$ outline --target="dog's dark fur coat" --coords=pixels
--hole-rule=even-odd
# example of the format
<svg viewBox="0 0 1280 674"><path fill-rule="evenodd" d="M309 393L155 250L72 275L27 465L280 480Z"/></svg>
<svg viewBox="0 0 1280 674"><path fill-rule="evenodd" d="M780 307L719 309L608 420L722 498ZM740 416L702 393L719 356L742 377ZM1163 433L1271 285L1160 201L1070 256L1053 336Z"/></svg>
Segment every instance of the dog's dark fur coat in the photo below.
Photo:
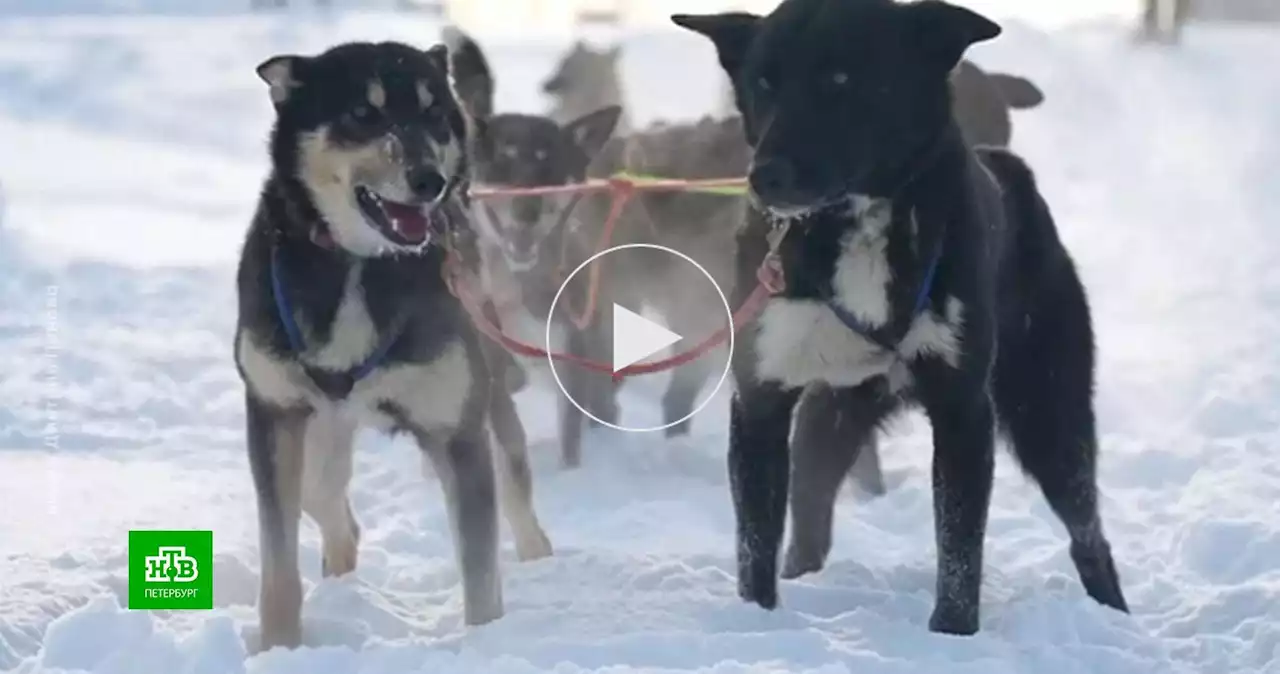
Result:
<svg viewBox="0 0 1280 674"><path fill-rule="evenodd" d="M354 571L360 530L347 499L355 427L364 423L414 437L440 477L454 529L467 625L489 622L504 613L498 561L497 491L488 435L491 427L503 449L496 467L504 482L503 501L523 559L551 553L533 513L523 434L510 399L490 378L490 350L446 286L442 273L447 240L471 267L477 262L466 214L466 140L469 123L452 94L443 45L424 52L398 43L351 43L312 56L280 55L261 64L257 73L269 85L276 113L270 144L271 169L244 244L238 272L239 311L235 348L236 366L245 384L248 452L257 495L262 561L260 610L262 648L300 644L302 586L297 557L299 517L304 511L319 525L323 540L323 572L326 577Z"/></svg>
<svg viewBox="0 0 1280 674"><path fill-rule="evenodd" d="M974 12L935 0L900 5L890 0L785 0L766 18L739 12L705 16L675 15L673 21L714 41L721 66L731 78L753 157L749 179L754 199L773 221L793 223L778 249L787 285L739 340L733 367L737 388L731 407L729 471L737 520L738 590L744 599L772 609L778 602L778 564L787 507L791 414L802 387L820 380L834 386L856 429L846 446L795 457L796 479L812 490L791 504L795 534L786 561L792 575L821 566L829 547L831 510L838 481L878 423L906 404L921 404L933 428L933 493L938 555L936 604L928 625L932 631L970 635L979 629L979 597L997 428L1007 436L1024 470L1036 481L1071 537L1071 555L1087 594L1105 605L1128 611L1099 513L1096 479L1097 445L1093 406L1094 345L1087 297L1029 167L1009 151L968 148L952 115L947 77L971 44L997 37L1001 28ZM767 251L768 227L757 219L739 237L737 301L742 302ZM836 306L859 327L837 316Z"/></svg>

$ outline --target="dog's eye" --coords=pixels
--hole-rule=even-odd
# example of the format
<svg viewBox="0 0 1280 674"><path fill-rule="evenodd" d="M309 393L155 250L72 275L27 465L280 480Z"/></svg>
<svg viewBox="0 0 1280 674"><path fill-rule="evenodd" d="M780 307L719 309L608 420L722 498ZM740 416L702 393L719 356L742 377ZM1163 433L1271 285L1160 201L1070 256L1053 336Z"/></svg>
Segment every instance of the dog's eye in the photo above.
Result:
<svg viewBox="0 0 1280 674"><path fill-rule="evenodd" d="M848 75L843 72L837 71L830 76L830 82L837 86L842 86L848 83Z"/></svg>
<svg viewBox="0 0 1280 674"><path fill-rule="evenodd" d="M362 105L358 105L347 114L351 121L362 125L370 123L376 119L376 113L370 106Z"/></svg>
<svg viewBox="0 0 1280 674"><path fill-rule="evenodd" d="M767 78L761 77L757 79L757 86L761 92L768 92L772 91L772 86Z"/></svg>

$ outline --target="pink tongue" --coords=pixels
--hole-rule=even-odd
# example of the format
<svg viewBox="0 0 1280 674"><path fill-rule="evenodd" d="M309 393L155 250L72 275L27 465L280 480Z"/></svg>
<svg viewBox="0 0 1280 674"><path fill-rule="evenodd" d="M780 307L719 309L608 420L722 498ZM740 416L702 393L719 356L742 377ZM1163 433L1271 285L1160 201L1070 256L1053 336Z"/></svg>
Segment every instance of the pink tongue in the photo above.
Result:
<svg viewBox="0 0 1280 674"><path fill-rule="evenodd" d="M389 216L396 231L407 240L417 242L425 240L428 234L428 222L418 207L410 206L384 201L381 205L385 213Z"/></svg>

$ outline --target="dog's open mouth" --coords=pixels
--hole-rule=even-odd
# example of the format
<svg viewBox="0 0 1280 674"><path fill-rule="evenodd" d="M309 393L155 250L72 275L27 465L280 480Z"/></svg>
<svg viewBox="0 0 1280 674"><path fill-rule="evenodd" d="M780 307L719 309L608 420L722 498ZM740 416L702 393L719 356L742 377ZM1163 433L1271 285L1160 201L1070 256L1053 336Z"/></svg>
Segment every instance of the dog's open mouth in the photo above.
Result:
<svg viewBox="0 0 1280 674"><path fill-rule="evenodd" d="M513 267L520 271L525 271L535 266L537 262L538 252L536 247L532 247L525 249L520 249L514 246L508 245L505 248L505 255Z"/></svg>
<svg viewBox="0 0 1280 674"><path fill-rule="evenodd" d="M806 204L775 204L766 202L757 195L754 191L750 191L748 197L773 220L780 222L798 220L825 212L850 208L852 198L851 194L839 194L825 198Z"/></svg>
<svg viewBox="0 0 1280 674"><path fill-rule="evenodd" d="M365 218L379 230L382 235L395 244L406 246L418 246L427 242L432 232L432 221L437 215L436 211L442 200L418 204L409 204L391 200L363 186L356 186L355 193L357 203Z"/></svg>

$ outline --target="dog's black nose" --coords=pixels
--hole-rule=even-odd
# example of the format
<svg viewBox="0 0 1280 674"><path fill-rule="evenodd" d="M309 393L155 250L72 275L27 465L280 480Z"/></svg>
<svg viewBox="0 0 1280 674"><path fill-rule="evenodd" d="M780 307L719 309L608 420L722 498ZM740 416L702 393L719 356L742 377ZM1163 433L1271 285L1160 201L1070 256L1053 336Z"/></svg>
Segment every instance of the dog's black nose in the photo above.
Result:
<svg viewBox="0 0 1280 674"><path fill-rule="evenodd" d="M750 172L749 181L751 189L765 204L799 205L800 197L796 189L796 170L790 161L775 158L766 160L755 165Z"/></svg>
<svg viewBox="0 0 1280 674"><path fill-rule="evenodd" d="M446 179L435 167L418 167L409 170L406 176L409 189L413 192L414 196L424 201L432 201L439 197L446 187Z"/></svg>

